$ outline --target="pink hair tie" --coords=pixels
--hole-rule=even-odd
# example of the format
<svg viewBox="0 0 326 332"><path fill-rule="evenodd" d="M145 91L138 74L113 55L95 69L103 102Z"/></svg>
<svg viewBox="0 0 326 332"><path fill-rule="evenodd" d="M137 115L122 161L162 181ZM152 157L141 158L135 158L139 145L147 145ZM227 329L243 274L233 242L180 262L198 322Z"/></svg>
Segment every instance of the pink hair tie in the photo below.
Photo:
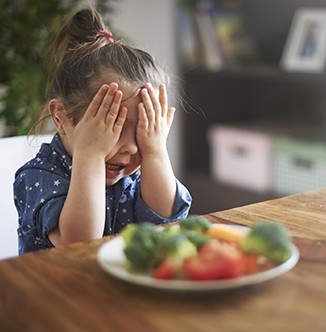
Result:
<svg viewBox="0 0 326 332"><path fill-rule="evenodd" d="M102 29L98 31L99 35L103 35L106 36L108 41L110 42L114 42L113 35L110 31L103 29Z"/></svg>

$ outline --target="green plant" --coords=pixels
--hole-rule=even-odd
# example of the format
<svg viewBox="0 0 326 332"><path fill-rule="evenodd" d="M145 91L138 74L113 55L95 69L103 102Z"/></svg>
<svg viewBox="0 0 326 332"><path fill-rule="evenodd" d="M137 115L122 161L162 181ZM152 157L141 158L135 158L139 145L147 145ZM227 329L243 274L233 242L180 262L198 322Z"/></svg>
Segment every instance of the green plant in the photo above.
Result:
<svg viewBox="0 0 326 332"><path fill-rule="evenodd" d="M47 52L56 32L60 29L62 19L75 5L80 5L83 1L71 0L1 0L0 5L0 120L5 126L5 136L23 135L28 133L46 99L47 89L50 69L49 63L45 63ZM111 0L98 0L95 4L98 10L105 18L112 10Z"/></svg>

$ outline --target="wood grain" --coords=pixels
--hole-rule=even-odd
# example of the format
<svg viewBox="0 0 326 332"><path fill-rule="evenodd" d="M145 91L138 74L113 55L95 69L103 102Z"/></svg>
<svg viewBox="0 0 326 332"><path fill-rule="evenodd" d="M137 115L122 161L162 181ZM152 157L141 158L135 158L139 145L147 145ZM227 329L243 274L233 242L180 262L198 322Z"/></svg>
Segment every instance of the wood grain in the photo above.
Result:
<svg viewBox="0 0 326 332"><path fill-rule="evenodd" d="M32 254L26 254L16 258L0 261L0 331L160 331L164 332L203 331L269 331L325 331L326 319L324 312L326 297L325 279L326 275L326 265L324 260L301 259L294 269L280 277L262 284L229 292L194 295L149 289L125 283L110 276L101 269L96 260L97 251L102 244L111 238L105 238L99 240L76 244ZM250 225L259 219L274 219L286 225L294 238L304 239L307 248L321 240L324 245L326 238L326 211L323 201L326 196L326 191L318 191L279 199L209 214L209 218L215 222L226 222Z"/></svg>

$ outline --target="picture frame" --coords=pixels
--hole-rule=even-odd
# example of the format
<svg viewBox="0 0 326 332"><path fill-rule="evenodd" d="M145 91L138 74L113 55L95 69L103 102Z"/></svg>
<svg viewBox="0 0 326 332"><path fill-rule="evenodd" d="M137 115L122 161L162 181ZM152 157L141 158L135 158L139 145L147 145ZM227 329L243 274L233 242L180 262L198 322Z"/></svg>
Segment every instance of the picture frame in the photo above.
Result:
<svg viewBox="0 0 326 332"><path fill-rule="evenodd" d="M281 59L281 67L287 71L302 72L319 73L323 72L325 68L326 52L326 8L298 8L295 12L285 46Z"/></svg>

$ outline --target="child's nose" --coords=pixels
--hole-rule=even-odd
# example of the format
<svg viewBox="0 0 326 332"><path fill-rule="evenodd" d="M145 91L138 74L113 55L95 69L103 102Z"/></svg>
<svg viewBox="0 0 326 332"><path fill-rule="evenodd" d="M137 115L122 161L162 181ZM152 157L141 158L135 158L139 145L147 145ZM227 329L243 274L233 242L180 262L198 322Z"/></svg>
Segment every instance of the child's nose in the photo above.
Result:
<svg viewBox="0 0 326 332"><path fill-rule="evenodd" d="M122 143L121 141L120 153L127 153L131 155L133 155L137 153L138 151L138 147L136 141L136 139L134 138L129 137L124 139Z"/></svg>

